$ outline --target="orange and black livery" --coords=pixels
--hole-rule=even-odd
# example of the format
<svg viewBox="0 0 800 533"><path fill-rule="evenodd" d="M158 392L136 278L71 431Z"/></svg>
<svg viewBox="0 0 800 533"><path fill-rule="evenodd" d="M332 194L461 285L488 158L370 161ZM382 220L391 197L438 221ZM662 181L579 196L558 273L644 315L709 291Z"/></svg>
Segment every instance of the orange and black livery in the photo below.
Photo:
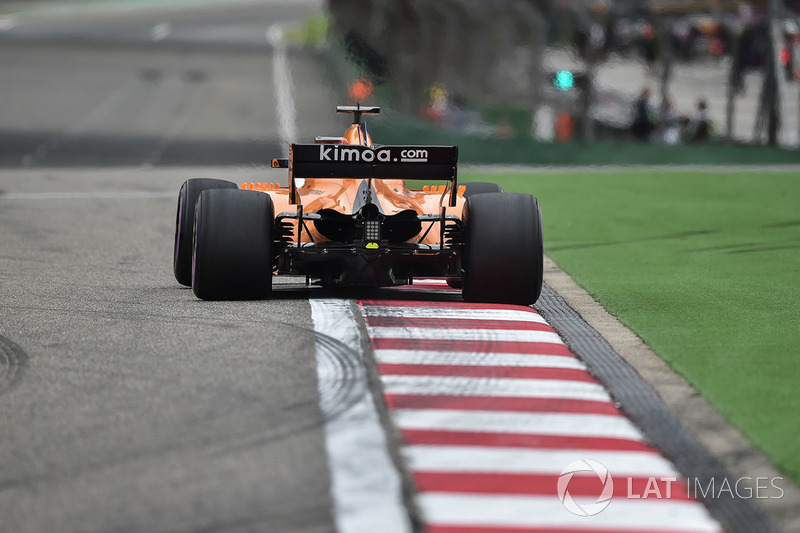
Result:
<svg viewBox="0 0 800 533"><path fill-rule="evenodd" d="M537 199L531 195L507 193L494 183L458 183L458 148L454 146L375 145L361 116L379 113L379 107L337 106L337 112L353 114L353 121L342 137L317 137L313 144L290 144L288 159L273 158L271 167L288 169L288 187L272 183L236 183L214 179L189 179L179 191L173 263L176 280L191 287L200 299L269 299L274 275L303 275L309 282L329 286L364 286L381 287L413 283L415 277L445 277L451 286L462 288L465 300L532 305L541 293L543 258L541 213ZM412 188L413 183L428 182L423 186Z"/></svg>

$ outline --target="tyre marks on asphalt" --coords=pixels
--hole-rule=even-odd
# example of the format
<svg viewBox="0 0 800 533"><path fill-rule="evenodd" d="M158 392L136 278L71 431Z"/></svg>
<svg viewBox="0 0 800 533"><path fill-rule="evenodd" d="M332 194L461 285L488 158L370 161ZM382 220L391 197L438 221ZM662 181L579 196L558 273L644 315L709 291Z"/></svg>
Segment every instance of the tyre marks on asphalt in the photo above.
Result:
<svg viewBox="0 0 800 533"><path fill-rule="evenodd" d="M360 300L392 422L401 435L401 452L417 488L416 502L429 533L536 532L719 532L721 528L704 507L689 496L682 481L672 483L661 478L683 479L670 462L646 442L642 434L617 408L609 395L537 312L527 307L456 302L444 297L444 301ZM563 468L583 458L602 463L615 478L609 506L592 517L573 515L559 499L558 488ZM604 485L593 472L579 472L569 479L567 499L593 505ZM456 292L437 279L414 284L412 289L447 295ZM627 494L640 495L655 486L663 498L632 499Z"/></svg>
<svg viewBox="0 0 800 533"><path fill-rule="evenodd" d="M355 320L352 302L338 299L311 299L312 316L317 334L316 355L320 406L325 418L325 440L331 479L331 492L334 503L333 513L338 533L355 533L379 530L383 533L407 533L411 531L409 516L403 503L401 478L390 456L385 433L367 382L367 373L363 358L361 333Z"/></svg>
<svg viewBox="0 0 800 533"><path fill-rule="evenodd" d="M6 338L0 335L0 394L7 392L17 385L22 378L23 373L28 363L28 356L18 345Z"/></svg>

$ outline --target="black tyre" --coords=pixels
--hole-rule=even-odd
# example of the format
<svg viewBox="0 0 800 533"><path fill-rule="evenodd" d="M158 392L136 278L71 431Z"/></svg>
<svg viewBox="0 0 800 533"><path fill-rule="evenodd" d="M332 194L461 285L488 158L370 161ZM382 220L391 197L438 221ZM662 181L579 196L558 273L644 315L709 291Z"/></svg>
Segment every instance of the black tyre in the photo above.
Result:
<svg viewBox="0 0 800 533"><path fill-rule="evenodd" d="M270 195L254 191L222 189L214 189L201 192L196 206L192 277L192 289L197 297L206 300L266 299L270 296L272 285L274 238L274 209Z"/></svg>
<svg viewBox="0 0 800 533"><path fill-rule="evenodd" d="M510 193L485 193L467 199L463 213L466 231L466 240L462 266L464 271L463 296L466 301L529 305L534 303L541 294L543 273L543 246L541 214L537 199L531 195Z"/></svg>
<svg viewBox="0 0 800 533"><path fill-rule="evenodd" d="M500 193L504 192L503 188L499 185L495 183L481 182L468 182L459 184L465 186L464 198L468 198L476 194L491 193Z"/></svg>
<svg viewBox="0 0 800 533"><path fill-rule="evenodd" d="M174 246L173 267L176 280L182 285L191 286L192 280L192 247L194 212L197 199L203 190L214 189L234 189L238 186L232 182L218 179L194 178L184 182L180 188L177 209Z"/></svg>
<svg viewBox="0 0 800 533"><path fill-rule="evenodd" d="M446 282L448 286L452 288L459 289L463 288L463 279L460 277L451 277L446 279Z"/></svg>
<svg viewBox="0 0 800 533"><path fill-rule="evenodd" d="M465 186L465 190L463 195L465 199L477 194L492 193L503 193L504 191L502 187L496 183L480 182L468 182L459 184ZM447 284L452 288L463 288L463 279L459 277L447 278Z"/></svg>

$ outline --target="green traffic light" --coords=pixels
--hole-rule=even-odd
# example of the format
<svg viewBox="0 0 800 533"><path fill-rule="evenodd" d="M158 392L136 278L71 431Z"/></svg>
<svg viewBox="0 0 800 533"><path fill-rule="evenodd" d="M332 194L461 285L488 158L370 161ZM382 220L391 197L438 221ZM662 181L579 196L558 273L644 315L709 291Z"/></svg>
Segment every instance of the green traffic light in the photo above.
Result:
<svg viewBox="0 0 800 533"><path fill-rule="evenodd" d="M562 70L557 72L553 82L553 85L557 88L562 91L567 91L574 87L574 76L571 71L566 70Z"/></svg>

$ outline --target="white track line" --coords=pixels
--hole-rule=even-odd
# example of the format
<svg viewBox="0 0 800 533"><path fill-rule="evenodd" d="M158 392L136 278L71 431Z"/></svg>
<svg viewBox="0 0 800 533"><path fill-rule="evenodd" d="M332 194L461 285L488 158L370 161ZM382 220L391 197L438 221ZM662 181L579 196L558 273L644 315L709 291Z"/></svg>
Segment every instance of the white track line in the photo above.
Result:
<svg viewBox="0 0 800 533"><path fill-rule="evenodd" d="M529 434L605 438L616 438L642 440L642 435L627 418L620 416L574 414L534 413L523 413L499 411L480 411L425 409L398 409L393 411L395 423L400 429L418 429L427 430L485 432Z"/></svg>
<svg viewBox="0 0 800 533"><path fill-rule="evenodd" d="M521 330L473 329L422 328L408 327L369 327L369 333L373 339L382 338L411 339L418 340L449 340L492 341L496 342L507 341L563 344L562 340L555 332L549 331Z"/></svg>
<svg viewBox="0 0 800 533"><path fill-rule="evenodd" d="M325 442L331 478L331 492L334 505L334 518L339 533L358 533L368 531L378 531L390 533L407 533L411 530L407 513L402 500L400 477L389 455L385 436L366 378L366 372L362 372L360 377L364 395L344 413L325 421ZM361 338L348 300L310 299L315 330L342 343L361 358ZM319 394L321 399L330 397L337 386L336 380L339 376L329 376L325 369L330 367L319 345L316 350ZM364 361L359 361L362 371Z"/></svg>
<svg viewBox="0 0 800 533"><path fill-rule="evenodd" d="M379 531L389 533L409 533L411 529L408 513L403 503L400 477L389 455L385 435L364 373L362 373L364 396L344 414L325 422L325 440L331 479L331 492L334 505L333 512L338 533L359 533L367 531ZM267 29L266 36L273 48L273 72L279 132L284 152L288 157L288 146L297 139L296 113L290 67L281 25L276 24ZM315 330L342 342L357 354L362 355L360 334L349 301L330 299L319 300L311 299L311 304ZM320 399L331 394L327 389L337 386L324 376L324 363L317 347L317 364Z"/></svg>
<svg viewBox="0 0 800 533"><path fill-rule="evenodd" d="M703 506L670 500L630 500L616 497L603 512L589 518L574 515L565 509L556 496L530 496L470 494L424 493L418 497L418 503L429 524L448 524L476 526L558 528L571 529L584 529L588 532L597 531L621 533L632 530L651 531L657 523L658 531L667 532L716 533L720 531L718 524L711 519Z"/></svg>
<svg viewBox="0 0 800 533"><path fill-rule="evenodd" d="M286 47L283 38L283 24L274 24L267 29L266 38L273 48L273 58L272 62L273 80L275 86L276 108L277 112L279 133L284 151L284 155L288 156L288 146L297 139L296 110L293 94L293 86L290 65L288 59Z"/></svg>
<svg viewBox="0 0 800 533"><path fill-rule="evenodd" d="M510 397L549 398L601 401L610 401L610 397L604 387L600 384L588 382L560 380L521 379L473 377L440 376L386 375L382 377L385 394L399 394Z"/></svg>
<svg viewBox="0 0 800 533"><path fill-rule="evenodd" d="M483 352L444 352L383 349L374 351L378 363L402 364L477 366L539 367L544 368L568 368L586 370L586 366L578 359L560 356L512 354L495 354Z"/></svg>
<svg viewBox="0 0 800 533"><path fill-rule="evenodd" d="M564 449L559 450L466 446L461 445L455 446L434 445L436 446L408 446L403 449L403 454L407 459L413 471L483 473L546 474L560 475L563 467L574 461L576 457L590 453L592 459L601 463L615 476L650 476L679 478L678 474L668 461L656 454L648 452L618 451L592 451Z"/></svg>

